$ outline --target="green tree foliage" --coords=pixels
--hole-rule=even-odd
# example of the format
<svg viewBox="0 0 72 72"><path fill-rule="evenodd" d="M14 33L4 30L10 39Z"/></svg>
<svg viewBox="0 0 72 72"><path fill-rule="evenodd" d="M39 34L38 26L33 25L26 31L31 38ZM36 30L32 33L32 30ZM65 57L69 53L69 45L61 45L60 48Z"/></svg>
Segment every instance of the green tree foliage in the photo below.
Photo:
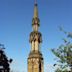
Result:
<svg viewBox="0 0 72 72"><path fill-rule="evenodd" d="M55 72L68 72L68 70L66 69L63 71L62 70L62 69L57 68L55 71Z"/></svg>
<svg viewBox="0 0 72 72"><path fill-rule="evenodd" d="M65 33L67 37L63 39L64 43L59 46L58 48L54 48L51 50L52 52L57 58L58 59L56 64L53 65L55 66L59 66L61 68L59 68L54 72L69 72L68 70L70 69L70 72L71 72L72 72L72 42L71 44L72 37L72 33L70 32L68 32L64 31L60 26L60 30L64 32Z"/></svg>
<svg viewBox="0 0 72 72"><path fill-rule="evenodd" d="M5 49L3 45L1 43L0 46L0 72L10 72L10 64L12 61L12 59L8 60L8 58L3 50L4 49Z"/></svg>

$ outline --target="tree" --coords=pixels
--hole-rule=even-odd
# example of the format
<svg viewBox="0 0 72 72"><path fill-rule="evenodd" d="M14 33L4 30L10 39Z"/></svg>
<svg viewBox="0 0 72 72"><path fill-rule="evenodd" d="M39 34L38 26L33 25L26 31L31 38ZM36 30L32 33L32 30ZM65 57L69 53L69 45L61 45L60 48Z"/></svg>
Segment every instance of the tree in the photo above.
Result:
<svg viewBox="0 0 72 72"><path fill-rule="evenodd" d="M66 69L63 71L62 70L62 69L57 68L55 71L55 72L68 72L68 70Z"/></svg>
<svg viewBox="0 0 72 72"><path fill-rule="evenodd" d="M8 60L8 58L4 52L3 49L5 49L3 45L1 43L0 45L0 72L10 72L10 66L9 65L12 61L12 59Z"/></svg>
<svg viewBox="0 0 72 72"><path fill-rule="evenodd" d="M72 42L71 44L72 37L72 33L70 32L68 32L64 31L60 26L60 30L64 32L66 34L67 38L63 38L64 43L59 46L58 48L52 49L51 50L52 52L57 58L58 59L56 64L53 65L56 66L58 65L60 68L61 69L58 69L54 72L68 72L68 71L71 72L72 72ZM69 70L70 70L71 71L69 71Z"/></svg>

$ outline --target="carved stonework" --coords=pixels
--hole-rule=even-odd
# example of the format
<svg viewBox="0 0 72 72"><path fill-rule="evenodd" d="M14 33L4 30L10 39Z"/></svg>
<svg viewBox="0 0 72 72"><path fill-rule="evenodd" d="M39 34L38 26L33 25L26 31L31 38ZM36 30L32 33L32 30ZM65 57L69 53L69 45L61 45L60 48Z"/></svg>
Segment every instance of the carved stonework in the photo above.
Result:
<svg viewBox="0 0 72 72"><path fill-rule="evenodd" d="M40 22L39 18L33 18L32 22L32 26L35 25L36 25L40 26Z"/></svg>
<svg viewBox="0 0 72 72"><path fill-rule="evenodd" d="M41 53L37 52L38 53L30 53L28 59L28 72L43 72L43 58Z"/></svg>
<svg viewBox="0 0 72 72"><path fill-rule="evenodd" d="M32 43L33 40L34 42L37 41L40 43L42 42L42 36L40 32L33 32L35 31L31 32L30 36L30 40L28 40Z"/></svg>

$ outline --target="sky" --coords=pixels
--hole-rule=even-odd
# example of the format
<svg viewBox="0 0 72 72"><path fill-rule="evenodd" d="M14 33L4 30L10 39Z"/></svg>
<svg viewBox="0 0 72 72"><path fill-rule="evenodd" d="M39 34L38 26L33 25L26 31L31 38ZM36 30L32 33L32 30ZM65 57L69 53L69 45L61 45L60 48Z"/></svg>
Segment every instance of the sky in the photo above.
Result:
<svg viewBox="0 0 72 72"><path fill-rule="evenodd" d="M27 60L29 53L31 49L29 41L29 37L30 33L32 30L32 21L34 9L34 0L0 0L0 43L4 44L4 45L6 49L4 50L6 54L8 57L8 59L12 58L13 60L13 62L11 64L11 70L12 70L16 72L27 72ZM40 22L40 26L39 30L42 34L43 43L41 45L41 51L43 55L44 61L44 72L54 72L55 67L54 69L53 65L56 61L54 60L55 56L52 54L51 49L53 48L57 48L62 42L63 44L62 38L65 37L64 33L60 32L58 27L61 26L67 31L72 31L72 0L39 0L37 1L38 3L38 7Z"/></svg>

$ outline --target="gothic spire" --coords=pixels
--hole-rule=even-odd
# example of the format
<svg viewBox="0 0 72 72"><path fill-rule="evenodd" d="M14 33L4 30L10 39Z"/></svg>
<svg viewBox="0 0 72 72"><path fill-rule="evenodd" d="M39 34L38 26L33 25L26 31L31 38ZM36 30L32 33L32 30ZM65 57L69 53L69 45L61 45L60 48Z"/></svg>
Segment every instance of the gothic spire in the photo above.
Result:
<svg viewBox="0 0 72 72"><path fill-rule="evenodd" d="M34 17L32 18L38 18L38 9L37 4L37 0L35 0L34 9Z"/></svg>
<svg viewBox="0 0 72 72"><path fill-rule="evenodd" d="M38 27L40 26L40 21L38 15L38 9L37 0L33 0L35 1L34 6L34 13L32 21L33 30L36 31L38 31Z"/></svg>
<svg viewBox="0 0 72 72"><path fill-rule="evenodd" d="M40 46L42 42L42 35L39 31L40 21L38 15L38 11L37 0L33 0L35 1L34 6L34 13L33 17L32 22L33 31L30 33L30 37L29 41L31 45L31 49L28 59L28 72L43 72L43 59L42 54L40 50Z"/></svg>

